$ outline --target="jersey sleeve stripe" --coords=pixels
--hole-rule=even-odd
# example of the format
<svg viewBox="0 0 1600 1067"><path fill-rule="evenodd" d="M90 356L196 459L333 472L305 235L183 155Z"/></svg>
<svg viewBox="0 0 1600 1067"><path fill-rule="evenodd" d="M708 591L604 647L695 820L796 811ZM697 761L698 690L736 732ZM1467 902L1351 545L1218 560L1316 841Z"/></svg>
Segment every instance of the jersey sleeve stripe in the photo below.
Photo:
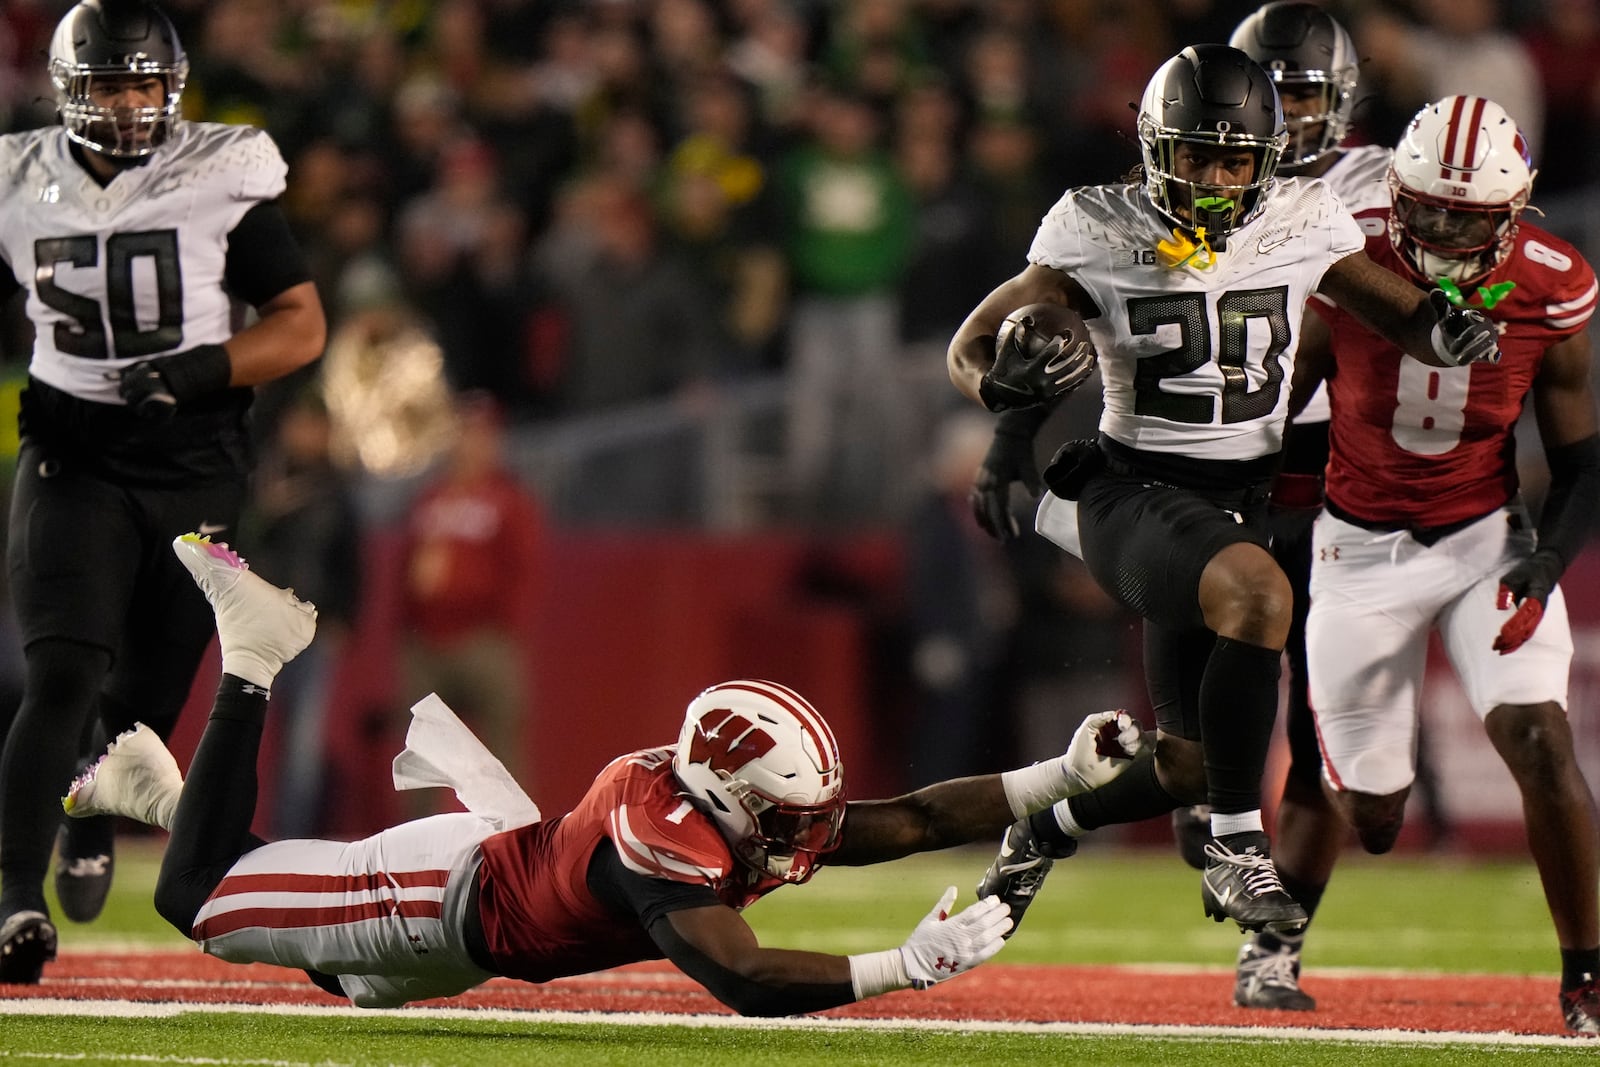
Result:
<svg viewBox="0 0 1600 1067"><path fill-rule="evenodd" d="M710 883L724 877L722 870L710 870L667 851L648 845L632 827L628 805L621 805L608 816L613 841L619 846L618 854L626 867L638 874L653 877L685 876Z"/></svg>
<svg viewBox="0 0 1600 1067"><path fill-rule="evenodd" d="M1569 301L1547 305L1545 309L1547 315L1558 316L1564 312L1577 310L1595 301L1597 294L1600 294L1600 280L1590 282L1590 286L1581 296Z"/></svg>
<svg viewBox="0 0 1600 1067"><path fill-rule="evenodd" d="M1590 319L1593 312L1592 308L1578 315L1561 318L1554 318L1546 320L1546 325L1554 329L1565 330L1581 325Z"/></svg>

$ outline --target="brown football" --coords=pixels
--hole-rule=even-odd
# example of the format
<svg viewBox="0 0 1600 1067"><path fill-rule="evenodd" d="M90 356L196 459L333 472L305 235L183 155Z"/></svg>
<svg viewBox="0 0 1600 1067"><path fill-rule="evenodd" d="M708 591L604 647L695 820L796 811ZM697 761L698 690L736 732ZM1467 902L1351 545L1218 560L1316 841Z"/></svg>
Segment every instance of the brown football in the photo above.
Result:
<svg viewBox="0 0 1600 1067"><path fill-rule="evenodd" d="M1069 333L1075 341L1091 342L1087 328L1081 316L1066 305L1054 303L1036 303L1013 310L1005 319L996 337L996 353L1000 351L1015 338L1019 354L1028 359L1035 357L1057 337Z"/></svg>

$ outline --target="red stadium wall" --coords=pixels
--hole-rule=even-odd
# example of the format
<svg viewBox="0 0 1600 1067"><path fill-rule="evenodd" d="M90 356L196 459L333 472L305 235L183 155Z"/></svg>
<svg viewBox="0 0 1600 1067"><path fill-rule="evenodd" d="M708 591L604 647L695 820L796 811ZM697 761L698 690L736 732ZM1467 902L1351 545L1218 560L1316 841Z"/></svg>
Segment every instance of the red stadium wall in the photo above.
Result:
<svg viewBox="0 0 1600 1067"><path fill-rule="evenodd" d="M719 538L682 534L562 531L552 537L545 604L525 644L534 694L525 734L534 779L523 784L545 811L560 812L577 800L601 766L622 751L674 741L686 703L705 685L736 676L771 677L803 692L824 712L839 736L854 796L880 795L901 788L893 772L874 758L873 621L893 615L899 587L899 545L889 536L824 542L793 536ZM377 535L367 555L371 569L360 624L340 665L329 727L328 831L337 836L361 835L402 817L405 809L390 787L389 762L402 745L410 703L424 694L402 694L396 681L397 543L393 535ZM218 674L214 651L202 671L172 747L184 766L192 754ZM274 737L269 726L259 810L269 810Z"/></svg>

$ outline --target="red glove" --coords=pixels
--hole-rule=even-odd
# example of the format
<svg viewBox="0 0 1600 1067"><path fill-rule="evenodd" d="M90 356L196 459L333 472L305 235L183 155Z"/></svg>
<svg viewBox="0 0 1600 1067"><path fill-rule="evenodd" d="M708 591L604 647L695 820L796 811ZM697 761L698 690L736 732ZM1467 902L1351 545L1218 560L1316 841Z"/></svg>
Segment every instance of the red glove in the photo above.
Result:
<svg viewBox="0 0 1600 1067"><path fill-rule="evenodd" d="M1541 550L1519 563L1503 576L1498 592L1497 607L1501 610L1509 610L1515 605L1516 611L1503 625L1492 646L1501 655L1509 654L1524 644L1534 633L1542 618L1546 601L1564 568L1559 556L1549 550Z"/></svg>

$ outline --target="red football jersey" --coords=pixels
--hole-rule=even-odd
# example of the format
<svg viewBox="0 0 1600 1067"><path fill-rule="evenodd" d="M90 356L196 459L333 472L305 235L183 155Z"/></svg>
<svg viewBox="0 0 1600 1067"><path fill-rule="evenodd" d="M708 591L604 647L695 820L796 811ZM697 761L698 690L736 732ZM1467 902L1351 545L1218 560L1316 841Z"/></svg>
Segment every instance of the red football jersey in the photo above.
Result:
<svg viewBox="0 0 1600 1067"><path fill-rule="evenodd" d="M1506 503L1517 491L1513 430L1548 347L1585 328L1596 306L1597 286L1594 271L1572 245L1524 221L1509 256L1482 285L1515 284L1486 314L1500 329L1501 362L1453 368L1430 368L1370 331L1341 309L1317 305L1331 325L1336 367L1328 386L1332 410L1327 485L1328 501L1354 517L1376 523L1423 527L1441 526L1481 516ZM1385 267L1403 274L1402 263L1384 233L1368 239L1367 254ZM1482 303L1468 294L1472 307Z"/></svg>
<svg viewBox="0 0 1600 1067"><path fill-rule="evenodd" d="M479 905L486 944L500 972L535 983L663 956L640 925L620 922L590 892L585 879L594 849L604 837L612 840L626 866L639 873L683 883L708 885L725 904L740 910L784 883L737 862L714 823L688 802L671 770L672 746L621 756L602 770L577 806L566 815L493 835L483 842Z"/></svg>

